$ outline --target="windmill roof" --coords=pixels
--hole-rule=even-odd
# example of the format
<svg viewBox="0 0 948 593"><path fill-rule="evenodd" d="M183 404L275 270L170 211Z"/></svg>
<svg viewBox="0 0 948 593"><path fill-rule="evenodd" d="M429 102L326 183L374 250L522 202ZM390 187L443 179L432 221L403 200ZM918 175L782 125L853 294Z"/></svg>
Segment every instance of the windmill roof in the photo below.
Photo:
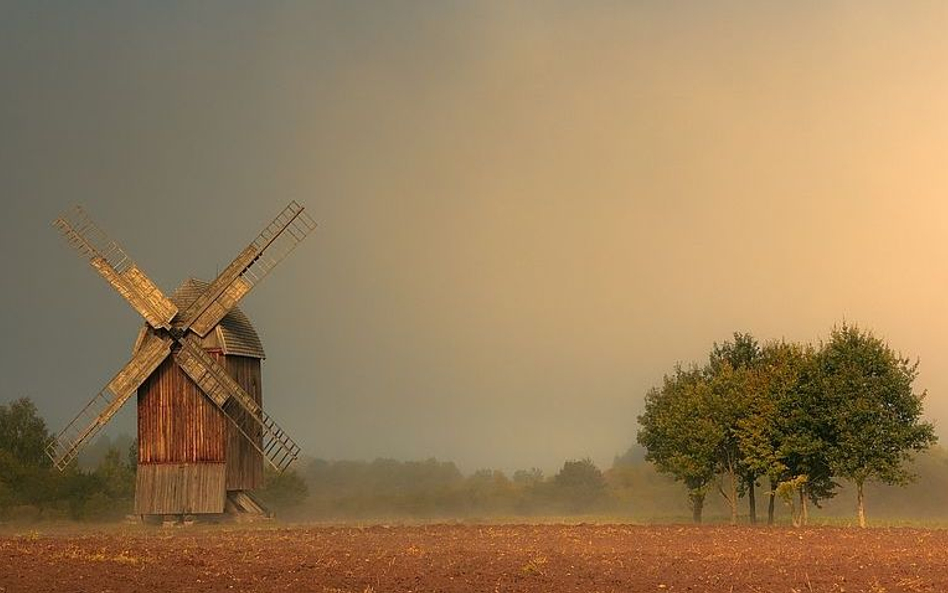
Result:
<svg viewBox="0 0 948 593"><path fill-rule="evenodd" d="M260 339L247 316L240 308L235 305L208 336L215 334L222 352L226 355L244 356L265 359L265 353ZM209 283L192 277L184 281L174 292L170 297L179 310L183 311L207 289Z"/></svg>
<svg viewBox="0 0 948 593"><path fill-rule="evenodd" d="M224 355L242 356L262 359L266 357L261 341L247 316L237 307L233 307L215 328L202 339L202 344L205 349L212 350L220 350ZM206 290L210 283L194 278L187 278L174 292L170 297L179 310L183 311ZM150 328L149 324L145 324L140 331L132 352L137 352Z"/></svg>

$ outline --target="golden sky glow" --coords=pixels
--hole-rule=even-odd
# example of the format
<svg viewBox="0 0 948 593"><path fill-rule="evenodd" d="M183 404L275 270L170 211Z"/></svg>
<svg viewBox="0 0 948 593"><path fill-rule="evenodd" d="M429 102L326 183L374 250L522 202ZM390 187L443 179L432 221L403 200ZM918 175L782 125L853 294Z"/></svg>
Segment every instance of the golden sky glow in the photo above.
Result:
<svg viewBox="0 0 948 593"><path fill-rule="evenodd" d="M271 355L264 368L266 405L310 454L332 458L436 456L459 461L463 467L553 467L565 458L589 455L602 464L633 442L642 395L677 361L694 361L733 330L749 331L761 338L818 339L843 319L872 328L922 363L920 387L930 389L927 412L942 428L948 415L948 314L948 168L945 164L948 135L948 16L943 3L546 3L516 7L482 4L336 4L116 6L109 12L22 4L0 9L0 189L5 203L0 258L9 286L0 293L4 354L0 359L0 401L32 394L55 427L80 408L127 358L138 320L57 238L47 222L77 200L169 291L184 275L212 276L291 198L304 202L322 226L245 304Z"/></svg>

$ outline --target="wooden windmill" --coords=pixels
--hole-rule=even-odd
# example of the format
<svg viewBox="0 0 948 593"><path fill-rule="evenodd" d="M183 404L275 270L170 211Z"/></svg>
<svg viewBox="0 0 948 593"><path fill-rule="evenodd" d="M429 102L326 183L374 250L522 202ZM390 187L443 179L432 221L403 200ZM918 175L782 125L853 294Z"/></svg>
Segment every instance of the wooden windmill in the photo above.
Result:
<svg viewBox="0 0 948 593"><path fill-rule="evenodd" d="M300 449L262 408L261 373L262 345L247 317L235 305L317 226L300 205L292 201L210 284L189 278L169 299L144 273L115 241L108 238L78 206L53 222L65 237L146 321L136 341L132 358L115 376L49 444L46 451L58 469L63 470L134 394L138 392L138 462L136 480L135 513L142 515L214 514L229 511L262 512L249 491L262 485L264 461L281 473L299 454Z"/></svg>

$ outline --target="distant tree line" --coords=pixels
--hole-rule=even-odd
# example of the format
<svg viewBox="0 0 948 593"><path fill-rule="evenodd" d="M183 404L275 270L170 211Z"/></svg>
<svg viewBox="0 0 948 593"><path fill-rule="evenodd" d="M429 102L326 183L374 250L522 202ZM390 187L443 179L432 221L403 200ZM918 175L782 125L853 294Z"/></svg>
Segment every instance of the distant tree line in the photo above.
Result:
<svg viewBox="0 0 948 593"><path fill-rule="evenodd" d="M790 507L794 524L808 522L808 503L818 505L837 494L840 479L849 481L856 490L858 524L865 527L865 486L868 481L902 485L913 478L906 465L912 454L925 449L936 442L933 425L922 420L924 394L913 390L919 364L899 355L872 333L846 324L833 329L828 340L818 346L778 341L761 345L749 334L734 333L733 340L714 345L704 366L676 366L661 384L647 392L644 412L639 418L638 442L648 451L645 458L686 486L694 521L700 522L707 493L715 488L727 503L732 524L738 521L738 499L747 496L750 522L757 521L756 488L763 483L768 500L768 523L773 523L775 500L781 497Z"/></svg>
<svg viewBox="0 0 948 593"><path fill-rule="evenodd" d="M541 510L564 514L601 512L610 505L609 486L603 472L589 459L569 461L549 480L537 469L517 471L510 477L498 470L485 469L464 476L453 463L433 460L417 462L380 459L370 462L313 460L298 462L297 467L281 474L267 469L264 487L256 492L269 508L286 515L313 518L361 518L375 516L411 516L426 517L469 516L473 514L529 514ZM78 461L62 472L54 468L44 451L51 435L31 399L22 398L0 407L0 520L119 520L132 512L138 446L130 437L99 438Z"/></svg>
<svg viewBox="0 0 948 593"><path fill-rule="evenodd" d="M309 517L331 519L403 517L437 518L491 516L523 516L541 514L569 515L607 512L615 507L607 476L589 458L566 461L554 476L546 477L540 469L518 470L509 475L497 469L482 469L465 476L454 463L431 459L424 461L399 461L385 458L372 461L339 461L313 460L300 471L309 487L309 499L301 510Z"/></svg>
<svg viewBox="0 0 948 593"><path fill-rule="evenodd" d="M388 459L357 461L299 460L295 472L284 473L280 480L307 487L309 496L297 497L291 506L282 506L281 516L289 519L330 521L471 520L501 518L508 520L546 520L556 517L591 517L595 520L654 522L684 521L692 514L687 497L681 496L681 484L670 475L659 472L654 463L645 460L646 450L636 445L614 459L611 466L599 471L591 461L569 461L548 476L536 468L506 472L489 468L469 473L461 472L454 463L432 459L425 461L399 461ZM943 493L948 489L948 451L937 445L919 454L902 470L920 476L915 482L903 486L867 481L864 495L873 502L873 514L886 522L931 521L942 523L948 519ZM853 483L840 481L831 499L821 499L817 517L821 523L850 524L856 493ZM795 510L788 499L776 494L775 522L789 523L800 520L799 492L795 492ZM731 507L722 496L713 496L705 502L703 509L706 520L730 521ZM750 519L746 505L739 511L742 522Z"/></svg>

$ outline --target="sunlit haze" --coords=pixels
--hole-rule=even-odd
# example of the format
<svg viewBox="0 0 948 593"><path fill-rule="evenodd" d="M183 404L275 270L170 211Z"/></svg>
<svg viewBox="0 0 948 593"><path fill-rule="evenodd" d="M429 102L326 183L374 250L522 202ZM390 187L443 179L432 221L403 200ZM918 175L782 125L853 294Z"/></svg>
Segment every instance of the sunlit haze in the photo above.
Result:
<svg viewBox="0 0 948 593"><path fill-rule="evenodd" d="M168 292L189 275L211 280L290 199L303 203L320 228L240 304L264 339L264 404L310 456L332 459L447 459L468 471L482 467L554 469L565 460L589 456L602 466L633 444L643 396L678 361L702 361L712 343L744 330L761 339L819 340L843 320L871 329L922 365L918 388L930 391L925 410L943 438L948 412L948 314L948 165L948 5L937 3L580 2L496 3L124 3L100 9L89 4L0 2L0 264L4 286L0 294L0 404L29 395L54 430L69 420L128 359L141 319L57 234L49 222L77 202ZM134 433L134 406L129 404L109 431Z"/></svg>

